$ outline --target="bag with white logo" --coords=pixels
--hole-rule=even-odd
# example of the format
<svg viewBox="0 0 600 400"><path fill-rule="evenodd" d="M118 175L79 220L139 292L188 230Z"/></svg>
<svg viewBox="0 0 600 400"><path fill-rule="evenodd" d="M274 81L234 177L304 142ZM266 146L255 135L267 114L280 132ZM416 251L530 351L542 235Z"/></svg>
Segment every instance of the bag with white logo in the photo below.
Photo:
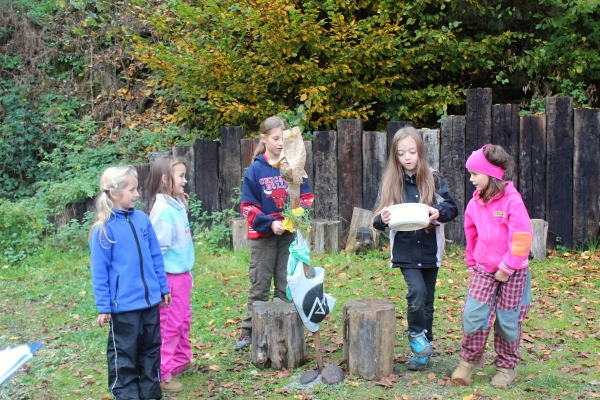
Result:
<svg viewBox="0 0 600 400"><path fill-rule="evenodd" d="M302 320L306 328L312 332L316 332L319 328L319 323L333 310L336 299L325 293L323 287L324 275L324 269L320 267L313 267L315 276L312 278L306 278L302 267L295 269L294 274L287 277L288 285L292 295L293 301Z"/></svg>

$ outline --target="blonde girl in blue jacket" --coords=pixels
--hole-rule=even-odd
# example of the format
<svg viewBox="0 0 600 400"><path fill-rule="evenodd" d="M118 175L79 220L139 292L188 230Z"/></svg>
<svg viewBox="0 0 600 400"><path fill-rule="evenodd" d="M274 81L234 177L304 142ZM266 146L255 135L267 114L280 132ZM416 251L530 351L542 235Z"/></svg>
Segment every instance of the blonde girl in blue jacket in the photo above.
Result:
<svg viewBox="0 0 600 400"><path fill-rule="evenodd" d="M98 313L97 322L100 327L109 322L107 354L109 391L117 399L161 398L159 376L161 340L158 305L169 306L171 301L159 244L149 219L143 212L134 208L139 197L137 171L133 166L109 167L102 175L100 183L101 191L96 200L96 220L90 232L89 243L91 254L90 258L93 292Z"/></svg>

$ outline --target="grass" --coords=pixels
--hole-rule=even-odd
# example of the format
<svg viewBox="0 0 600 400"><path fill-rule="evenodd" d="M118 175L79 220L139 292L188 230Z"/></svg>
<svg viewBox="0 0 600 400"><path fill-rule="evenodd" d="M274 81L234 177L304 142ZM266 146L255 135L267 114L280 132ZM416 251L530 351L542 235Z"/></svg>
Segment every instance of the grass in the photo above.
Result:
<svg viewBox="0 0 600 400"><path fill-rule="evenodd" d="M461 247L450 247L439 275L434 326L436 352L428 369L421 372L407 371L406 363L410 354L405 337L406 323L405 284L399 271L390 269L386 253L374 252L360 256L340 254L313 254L313 264L326 268L325 289L338 300L334 311L321 325L325 364L342 365L342 307L344 302L361 297L385 298L396 303L397 327L394 376L387 382L370 382L349 375L344 383L330 386L320 384L303 386L298 381L303 372L316 367L310 333L306 337L309 347L307 364L292 371L259 370L252 364L249 351L235 352L233 348L246 303L248 252L242 251L217 256L202 252L202 247L197 247L192 300L193 316L191 340L195 357L199 360L198 371L180 378L186 389L177 395L164 395L166 399L228 398L365 399L576 399L600 398L600 320L599 315L600 251L554 253L544 262L532 261L533 307L525 323L521 349L523 361L518 367L519 379L512 389L504 390L492 388L488 382L494 374L492 341L488 350L488 364L476 373L472 386L455 386L450 383L449 376L459 361L461 330L461 309L465 295L467 274ZM105 356L107 329L95 326L96 311L91 290L88 252L63 253L48 248L19 264L0 266L0 348L37 341L46 342L34 358L0 388L0 399L108 399Z"/></svg>

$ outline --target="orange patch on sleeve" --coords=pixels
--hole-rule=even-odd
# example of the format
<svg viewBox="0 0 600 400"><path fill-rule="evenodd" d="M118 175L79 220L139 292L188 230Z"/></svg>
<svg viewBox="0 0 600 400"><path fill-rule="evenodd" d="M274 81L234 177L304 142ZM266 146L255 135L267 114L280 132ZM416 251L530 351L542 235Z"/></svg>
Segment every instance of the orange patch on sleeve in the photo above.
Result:
<svg viewBox="0 0 600 400"><path fill-rule="evenodd" d="M514 232L512 240L512 246L511 253L516 256L523 257L527 256L530 249L532 245L532 240L533 242L532 235L528 232Z"/></svg>

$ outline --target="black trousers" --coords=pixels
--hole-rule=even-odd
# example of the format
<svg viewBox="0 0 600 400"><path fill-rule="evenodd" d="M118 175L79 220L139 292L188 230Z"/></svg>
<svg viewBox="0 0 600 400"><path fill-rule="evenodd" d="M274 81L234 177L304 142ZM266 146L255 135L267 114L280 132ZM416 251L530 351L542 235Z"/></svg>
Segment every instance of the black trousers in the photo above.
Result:
<svg viewBox="0 0 600 400"><path fill-rule="evenodd" d="M400 268L408 287L408 291L406 295L408 310L407 315L408 329L409 333L419 334L427 329L426 337L430 342L433 341L433 334L432 330L434 309L435 291L436 280L439 268Z"/></svg>
<svg viewBox="0 0 600 400"><path fill-rule="evenodd" d="M160 386L160 348L161 344L159 311L157 305L149 308L111 315L111 319L107 350L108 370L108 383L111 394L118 400L158 399L162 398Z"/></svg>

